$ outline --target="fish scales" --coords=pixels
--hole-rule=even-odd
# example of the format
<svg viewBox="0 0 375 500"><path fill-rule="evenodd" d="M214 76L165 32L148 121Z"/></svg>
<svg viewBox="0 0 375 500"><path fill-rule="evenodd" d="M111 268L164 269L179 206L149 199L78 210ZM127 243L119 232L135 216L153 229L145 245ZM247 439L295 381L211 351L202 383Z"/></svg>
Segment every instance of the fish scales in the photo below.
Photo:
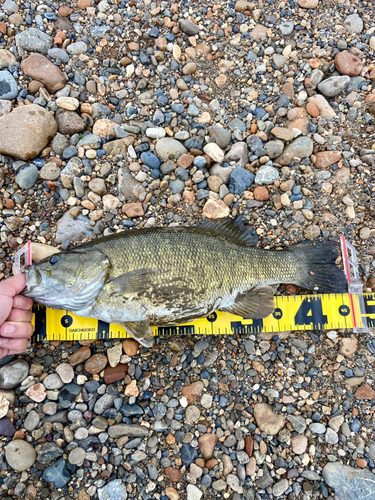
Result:
<svg viewBox="0 0 375 500"><path fill-rule="evenodd" d="M150 325L166 326L178 324L206 316L217 310L227 311L248 318L264 318L273 312L274 305L272 284L293 283L309 289L319 288L323 291L341 290L345 281L345 275L333 263L337 254L335 242L311 242L294 246L284 251L271 251L251 247L250 227L228 221L221 221L217 227L211 222L207 226L154 228L126 231L95 240L61 253L26 269L27 279L27 290L23 293L48 306L67 309L81 316L92 317L111 323L124 325L127 331L145 345L150 341L145 340L151 331ZM331 279L327 284L327 275L330 271Z"/></svg>

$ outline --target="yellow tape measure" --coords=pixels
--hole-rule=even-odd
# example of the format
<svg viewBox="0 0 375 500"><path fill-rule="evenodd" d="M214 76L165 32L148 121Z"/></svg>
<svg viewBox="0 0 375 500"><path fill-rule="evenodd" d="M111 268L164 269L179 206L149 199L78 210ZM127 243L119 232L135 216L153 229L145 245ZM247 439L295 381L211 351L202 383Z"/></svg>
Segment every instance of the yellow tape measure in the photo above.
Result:
<svg viewBox="0 0 375 500"><path fill-rule="evenodd" d="M179 335L215 335L244 333L248 334L264 332L276 332L299 330L363 329L369 326L375 326L375 294L317 294L314 295L275 296L275 309L272 315L265 319L248 320L228 313L216 312L208 317L184 325L169 327L153 327L154 336ZM34 311L36 341L65 340L73 341L78 340L126 338L130 337L123 327L93 319L80 317L68 311L48 309L37 306Z"/></svg>

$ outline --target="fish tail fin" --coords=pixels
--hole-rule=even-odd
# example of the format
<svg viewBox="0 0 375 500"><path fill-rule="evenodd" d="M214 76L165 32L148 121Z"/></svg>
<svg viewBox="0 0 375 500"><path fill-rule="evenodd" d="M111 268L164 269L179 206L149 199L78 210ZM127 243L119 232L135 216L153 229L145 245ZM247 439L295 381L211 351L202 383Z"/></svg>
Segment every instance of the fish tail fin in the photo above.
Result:
<svg viewBox="0 0 375 500"><path fill-rule="evenodd" d="M348 289L346 277L344 273L335 263L338 253L338 246L336 242L332 240L325 240L321 241L314 241L302 242L289 248L288 251L294 254L294 257L299 264L298 277L295 284L304 288L317 291L321 293L347 293Z"/></svg>

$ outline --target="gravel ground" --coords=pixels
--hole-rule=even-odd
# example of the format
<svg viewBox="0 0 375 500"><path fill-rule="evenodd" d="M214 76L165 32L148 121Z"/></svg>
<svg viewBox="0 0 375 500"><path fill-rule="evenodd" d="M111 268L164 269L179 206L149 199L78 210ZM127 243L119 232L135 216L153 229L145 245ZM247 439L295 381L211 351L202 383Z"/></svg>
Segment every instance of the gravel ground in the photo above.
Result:
<svg viewBox="0 0 375 500"><path fill-rule="evenodd" d="M271 3L239 1L218 3L84 0L69 3L4 0L0 8L0 279L11 275L14 252L28 240L61 249L90 238L132 228L197 223L203 219L242 215L258 231L260 248L284 248L299 241L344 234L358 251L364 291L375 290L374 200L375 28L371 2L358 3L305 0ZM33 344L24 355L1 361L0 378L0 485L2 498L104 500L292 499L369 500L375 497L374 377L375 359L375 331L371 327L369 333L356 336L350 331L284 332L274 335L158 339L152 350L141 349L134 340ZM296 293L295 287L289 286L286 293Z"/></svg>

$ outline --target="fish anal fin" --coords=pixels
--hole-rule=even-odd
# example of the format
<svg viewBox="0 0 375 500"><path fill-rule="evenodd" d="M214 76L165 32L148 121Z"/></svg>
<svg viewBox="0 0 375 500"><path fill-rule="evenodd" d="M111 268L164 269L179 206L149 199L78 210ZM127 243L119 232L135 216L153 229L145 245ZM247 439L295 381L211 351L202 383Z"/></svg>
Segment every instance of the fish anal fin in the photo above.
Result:
<svg viewBox="0 0 375 500"><path fill-rule="evenodd" d="M222 310L242 317L245 319L262 319L268 317L274 311L275 305L272 288L266 285L253 288L243 293L238 294L233 305L219 310Z"/></svg>
<svg viewBox="0 0 375 500"><path fill-rule="evenodd" d="M140 293L146 291L152 287L152 284L155 279L155 276L157 272L155 269L138 269L121 275L113 279L108 282L111 286L113 294L119 295L123 295L136 293Z"/></svg>
<svg viewBox="0 0 375 500"><path fill-rule="evenodd" d="M255 228L244 224L242 216L238 216L235 220L228 218L217 219L213 220L205 219L202 223L200 227L202 227L216 231L222 233L238 240L238 243L243 245L250 246L255 246L258 242L259 238Z"/></svg>
<svg viewBox="0 0 375 500"><path fill-rule="evenodd" d="M127 322L123 325L126 331L136 340L145 347L153 347L154 343L153 333L148 320L140 322Z"/></svg>

